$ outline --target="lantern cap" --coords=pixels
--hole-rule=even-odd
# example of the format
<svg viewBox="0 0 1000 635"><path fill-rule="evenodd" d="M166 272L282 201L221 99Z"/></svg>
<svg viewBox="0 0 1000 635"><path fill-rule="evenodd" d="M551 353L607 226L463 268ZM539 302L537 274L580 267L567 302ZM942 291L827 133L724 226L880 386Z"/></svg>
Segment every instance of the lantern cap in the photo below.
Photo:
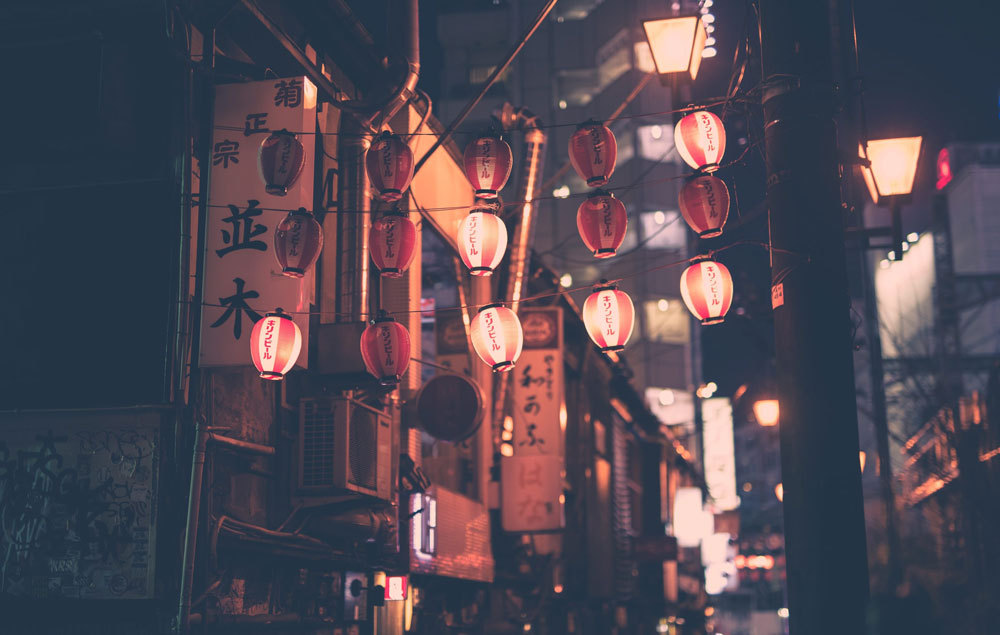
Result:
<svg viewBox="0 0 1000 635"><path fill-rule="evenodd" d="M617 290L618 286L617 281L610 282L606 279L601 279L598 283L594 285L593 290L594 292L598 292L606 290Z"/></svg>
<svg viewBox="0 0 1000 635"><path fill-rule="evenodd" d="M388 312L383 309L379 309L378 313L377 313L375 318L372 320L372 324L375 324L389 322L395 322L394 317L390 316Z"/></svg>
<svg viewBox="0 0 1000 635"><path fill-rule="evenodd" d="M592 118L591 118L577 125L577 130L581 130L592 127L606 127L606 125L602 122Z"/></svg>
<svg viewBox="0 0 1000 635"><path fill-rule="evenodd" d="M597 188L590 193L587 198L590 199L600 197L606 197L615 198L614 194L611 192L602 188Z"/></svg>
<svg viewBox="0 0 1000 635"><path fill-rule="evenodd" d="M391 209L384 211L382 214L383 217L389 216L400 217L406 217L409 215L399 208L398 202L395 202Z"/></svg>
<svg viewBox="0 0 1000 635"><path fill-rule="evenodd" d="M483 306L478 309L477 313L481 313L484 311L495 308L503 308L504 304L501 302L494 302Z"/></svg>
<svg viewBox="0 0 1000 635"><path fill-rule="evenodd" d="M495 199L485 199L477 196L473 205L469 213L490 213L496 215L499 213L502 203L498 197Z"/></svg>
<svg viewBox="0 0 1000 635"><path fill-rule="evenodd" d="M314 215L310 211L303 207L299 207L298 209L289 211L289 215L294 216L304 216L311 217Z"/></svg>
<svg viewBox="0 0 1000 635"><path fill-rule="evenodd" d="M274 311L266 313L264 317L280 317L284 318L291 319L291 316L283 311L282 307L277 307Z"/></svg>
<svg viewBox="0 0 1000 635"><path fill-rule="evenodd" d="M689 261L689 266L709 261L716 262L711 254L701 254L691 258Z"/></svg>
<svg viewBox="0 0 1000 635"><path fill-rule="evenodd" d="M273 130L269 136L273 137L274 136L289 136L294 138L298 136L295 133L291 132L286 129Z"/></svg>

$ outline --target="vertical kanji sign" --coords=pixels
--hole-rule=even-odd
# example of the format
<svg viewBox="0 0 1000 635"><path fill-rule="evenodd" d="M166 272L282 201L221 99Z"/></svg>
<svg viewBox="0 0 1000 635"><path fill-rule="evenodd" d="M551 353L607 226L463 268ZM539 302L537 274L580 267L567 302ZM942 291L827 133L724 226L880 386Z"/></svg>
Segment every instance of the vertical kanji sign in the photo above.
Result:
<svg viewBox="0 0 1000 635"><path fill-rule="evenodd" d="M315 141L316 89L305 76L219 86L216 90L215 119L211 164L201 169L211 169L208 216L206 229L204 282L199 365L204 366L251 365L249 337L254 323L266 313L280 307L291 315L308 342L308 314L314 293L314 274L310 269L302 279L283 276L275 257L273 244L275 227L288 212L274 211L313 207L313 168ZM284 197L268 194L258 171L258 150L262 142L271 132L281 130L297 133L304 147L306 160L302 175ZM303 346L297 362L302 366L308 365L308 346Z"/></svg>
<svg viewBox="0 0 1000 635"><path fill-rule="evenodd" d="M564 524L563 504L564 440L566 413L564 395L561 308L523 309L520 314L524 337L524 349L512 374L513 457L502 457L501 470L502 510L501 515L503 530L515 532L549 531L561 529Z"/></svg>

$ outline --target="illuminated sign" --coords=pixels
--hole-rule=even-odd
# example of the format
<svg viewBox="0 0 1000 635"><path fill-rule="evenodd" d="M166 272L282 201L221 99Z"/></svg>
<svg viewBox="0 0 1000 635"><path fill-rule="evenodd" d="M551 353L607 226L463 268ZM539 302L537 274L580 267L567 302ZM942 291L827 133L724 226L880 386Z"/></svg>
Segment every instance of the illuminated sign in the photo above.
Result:
<svg viewBox="0 0 1000 635"><path fill-rule="evenodd" d="M406 599L407 591L407 576L387 576L385 586L385 599L398 601Z"/></svg>
<svg viewBox="0 0 1000 635"><path fill-rule="evenodd" d="M939 151L936 163L936 171L937 175L936 184L936 189L941 190L950 183L953 177L950 154L947 148L943 148Z"/></svg>

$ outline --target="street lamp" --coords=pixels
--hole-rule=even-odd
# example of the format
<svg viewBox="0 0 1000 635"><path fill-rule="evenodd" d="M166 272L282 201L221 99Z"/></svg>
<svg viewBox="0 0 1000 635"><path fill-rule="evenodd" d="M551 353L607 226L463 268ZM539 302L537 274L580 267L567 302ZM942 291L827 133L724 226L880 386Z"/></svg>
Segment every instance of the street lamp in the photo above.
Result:
<svg viewBox="0 0 1000 635"><path fill-rule="evenodd" d="M657 73L664 79L666 75L688 71L692 80L696 78L700 65L707 35L705 24L702 16L685 16L646 20L642 22Z"/></svg>
<svg viewBox="0 0 1000 635"><path fill-rule="evenodd" d="M901 260L903 256L903 243L901 217L901 206L905 199L911 194L922 143L922 136L890 139L870 140L866 148L859 144L859 156L868 159L868 164L862 166L862 173L874 203L890 207L892 224L891 230L893 250L890 254L890 260Z"/></svg>
<svg viewBox="0 0 1000 635"><path fill-rule="evenodd" d="M754 402L753 407L754 415L759 425L766 427L771 427L778 424L780 409L778 399L761 399Z"/></svg>

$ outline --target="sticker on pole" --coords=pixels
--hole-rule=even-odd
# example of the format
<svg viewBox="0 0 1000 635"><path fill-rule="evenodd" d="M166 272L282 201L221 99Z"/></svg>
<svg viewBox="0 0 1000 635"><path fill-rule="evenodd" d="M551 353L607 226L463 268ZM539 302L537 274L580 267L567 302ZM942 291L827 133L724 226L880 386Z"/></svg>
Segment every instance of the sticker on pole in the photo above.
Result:
<svg viewBox="0 0 1000 635"><path fill-rule="evenodd" d="M772 309L775 309L783 305L784 301L783 284L782 282L772 286L771 293Z"/></svg>

